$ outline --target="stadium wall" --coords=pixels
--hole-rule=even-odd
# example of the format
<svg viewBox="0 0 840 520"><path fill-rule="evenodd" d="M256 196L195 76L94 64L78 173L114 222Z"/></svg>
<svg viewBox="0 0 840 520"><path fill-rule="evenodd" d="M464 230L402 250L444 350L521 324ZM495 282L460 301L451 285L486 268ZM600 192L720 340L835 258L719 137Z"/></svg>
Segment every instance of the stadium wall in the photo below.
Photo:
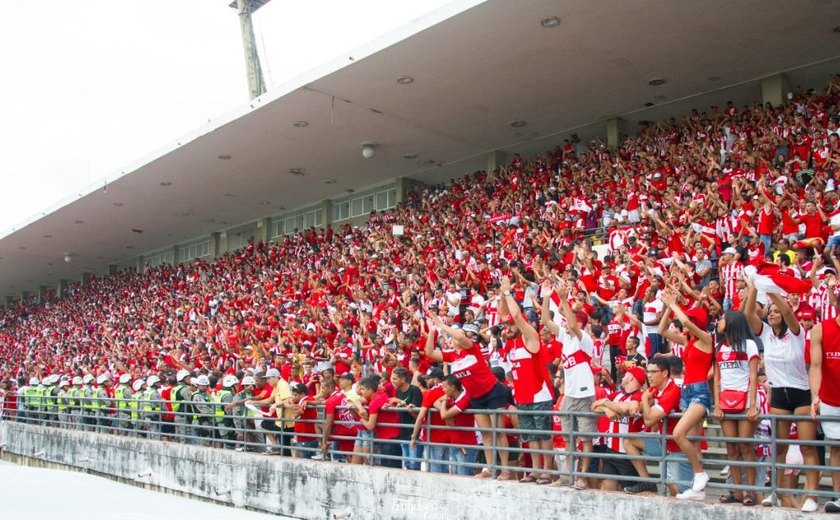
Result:
<svg viewBox="0 0 840 520"><path fill-rule="evenodd" d="M28 465L79 470L151 489L244 508L308 519L408 519L440 517L483 520L517 518L611 518L750 519L785 520L799 517L797 512L775 508L737 508L713 504L687 503L656 496L637 497L620 493L586 492L507 482L497 482L421 472L298 460L77 431L41 427L0 420L0 459Z"/></svg>

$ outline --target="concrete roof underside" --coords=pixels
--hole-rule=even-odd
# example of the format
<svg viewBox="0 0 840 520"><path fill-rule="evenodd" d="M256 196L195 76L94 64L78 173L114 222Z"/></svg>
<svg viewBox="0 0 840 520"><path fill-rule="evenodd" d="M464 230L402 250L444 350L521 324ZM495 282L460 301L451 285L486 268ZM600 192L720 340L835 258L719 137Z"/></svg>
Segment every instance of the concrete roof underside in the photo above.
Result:
<svg viewBox="0 0 840 520"><path fill-rule="evenodd" d="M103 273L127 258L325 199L400 176L435 182L466 173L459 165L493 150L524 151L542 149L575 129L604 131L606 119L621 117L631 129L637 121L682 114L722 97L740 102L761 100L760 78L786 70L792 84L824 85L840 63L840 18L834 1L810 0L794 3L779 0L707 1L642 0L633 2L527 0L458 1L284 85L108 177L106 193L101 183L6 232L0 242L0 296L16 296L65 279L78 280L83 272ZM360 155L362 142L377 143L375 157L366 160ZM559 26L546 29L539 22L550 15L561 18ZM304 178L288 174L293 167L306 170ZM656 88L647 83L655 77L667 80ZM406 85L396 82L401 75L415 80ZM510 126L513 121L526 121L522 129ZM64 253L72 253L72 263L63 262Z"/></svg>

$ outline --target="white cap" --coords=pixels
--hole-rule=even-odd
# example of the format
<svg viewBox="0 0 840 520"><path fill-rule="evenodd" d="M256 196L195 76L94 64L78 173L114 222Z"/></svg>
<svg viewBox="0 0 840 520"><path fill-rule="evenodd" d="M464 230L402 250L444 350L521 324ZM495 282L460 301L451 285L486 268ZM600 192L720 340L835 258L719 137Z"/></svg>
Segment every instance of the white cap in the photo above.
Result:
<svg viewBox="0 0 840 520"><path fill-rule="evenodd" d="M131 376L130 375L126 373L127 374L122 374L119 379L119 382L122 384L130 383L129 382L131 378Z"/></svg>
<svg viewBox="0 0 840 520"><path fill-rule="evenodd" d="M39 381L37 377L31 377L29 381L29 385L38 385L39 383Z"/></svg>
<svg viewBox="0 0 840 520"><path fill-rule="evenodd" d="M69 382L66 380L62 380L58 382L58 387L61 388L69 385Z"/></svg>
<svg viewBox="0 0 840 520"><path fill-rule="evenodd" d="M72 383L74 385L82 385L83 383L82 377L76 376L74 378L73 376Z"/></svg>
<svg viewBox="0 0 840 520"><path fill-rule="evenodd" d="M182 369L177 372L176 377L177 382L182 382L184 378L190 376L190 372L184 369Z"/></svg>
<svg viewBox="0 0 840 520"><path fill-rule="evenodd" d="M280 371L275 368L269 368L266 372L265 378L271 378L273 377L278 378L281 376Z"/></svg>
<svg viewBox="0 0 840 520"><path fill-rule="evenodd" d="M245 376L242 381L242 385L245 386L251 385L255 385L255 381L253 377L251 376Z"/></svg>
<svg viewBox="0 0 840 520"><path fill-rule="evenodd" d="M228 375L223 378L222 385L223 387L228 388L233 386L237 384L238 380L236 376L234 375Z"/></svg>
<svg viewBox="0 0 840 520"><path fill-rule="evenodd" d="M150 387L156 383L160 382L160 381L159 377L155 375L152 375L147 378L146 383L148 387Z"/></svg>
<svg viewBox="0 0 840 520"><path fill-rule="evenodd" d="M722 251L722 255L729 254L734 254L732 255L738 254L738 252L735 248L731 247L727 247Z"/></svg>
<svg viewBox="0 0 840 520"><path fill-rule="evenodd" d="M94 376L90 374L87 374L83 376L82 380L83 384L88 384L94 381Z"/></svg>
<svg viewBox="0 0 840 520"><path fill-rule="evenodd" d="M139 391L142 387L144 383L144 379L137 379L132 385L132 387L134 391Z"/></svg>
<svg viewBox="0 0 840 520"><path fill-rule="evenodd" d="M197 379L196 384L199 386L209 386L210 384L208 377L205 375L199 375Z"/></svg>

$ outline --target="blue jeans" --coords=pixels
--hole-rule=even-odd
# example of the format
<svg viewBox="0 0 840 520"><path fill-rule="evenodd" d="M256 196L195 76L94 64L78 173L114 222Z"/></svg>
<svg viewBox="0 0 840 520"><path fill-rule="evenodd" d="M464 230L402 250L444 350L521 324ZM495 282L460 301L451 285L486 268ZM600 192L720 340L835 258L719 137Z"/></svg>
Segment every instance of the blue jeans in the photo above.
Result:
<svg viewBox="0 0 840 520"><path fill-rule="evenodd" d="M421 462L419 459L422 459L423 455L424 445L419 443L415 446L417 447L412 450L409 440L401 444L402 457L406 460L404 462L405 469L414 470L419 470L421 466ZM410 459L417 459L419 460L408 460Z"/></svg>
<svg viewBox="0 0 840 520"><path fill-rule="evenodd" d="M832 247L840 246L840 236L832 236L829 240L826 247L829 249L834 248Z"/></svg>
<svg viewBox="0 0 840 520"><path fill-rule="evenodd" d="M680 408L681 410L685 411L693 404L699 404L705 407L706 414L709 414L711 410L711 394L708 383L704 381L696 383L684 385L681 391Z"/></svg>
<svg viewBox="0 0 840 520"><path fill-rule="evenodd" d="M772 236L770 235L761 234L759 237L760 241L764 244L765 248L765 257L769 257L771 254ZM837 243L840 244L840 242Z"/></svg>
<svg viewBox="0 0 840 520"><path fill-rule="evenodd" d="M667 454L664 463L664 469L660 467L660 471L665 471L666 479L666 484L676 484L680 493L691 487L694 477L691 465L687 460L684 454L680 452L672 452ZM644 454L652 457L662 457L662 437L658 435L650 435L645 437Z"/></svg>
<svg viewBox="0 0 840 520"><path fill-rule="evenodd" d="M661 334L656 333L647 334L650 341L651 349L650 356L651 358L662 351L663 338Z"/></svg>
<svg viewBox="0 0 840 520"><path fill-rule="evenodd" d="M430 472L437 473L449 473L450 447L448 446L429 446L429 460Z"/></svg>
<svg viewBox="0 0 840 520"><path fill-rule="evenodd" d="M453 466L454 474L469 476L475 475L475 466L460 465L465 463L470 464L475 463L479 451L475 448L458 448L454 447L450 449L450 454L452 462L460 464Z"/></svg>

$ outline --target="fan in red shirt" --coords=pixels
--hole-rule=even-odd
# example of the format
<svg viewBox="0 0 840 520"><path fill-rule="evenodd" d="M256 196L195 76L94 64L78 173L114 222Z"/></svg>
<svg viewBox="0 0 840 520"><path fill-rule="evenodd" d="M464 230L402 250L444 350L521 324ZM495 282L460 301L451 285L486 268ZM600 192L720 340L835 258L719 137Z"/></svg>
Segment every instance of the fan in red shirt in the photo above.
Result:
<svg viewBox="0 0 840 520"><path fill-rule="evenodd" d="M649 361L647 371L647 379L650 387L642 394L640 410L647 431L661 435L653 435L642 438L624 439L624 447L627 453L634 456L644 454L651 456L659 456L661 452L661 443L662 423L664 418L671 413L679 410L681 390L671 378L671 366L667 357L656 357ZM650 482L642 482L637 484L626 487L625 491L629 493L650 492L657 492L657 484ZM649 478L649 474L643 460L633 460L632 464L640 477ZM673 453L681 451L672 439L666 442L666 452ZM672 435L676 421L671 420L667 422L666 435ZM677 464L669 464L668 468L676 468Z"/></svg>
<svg viewBox="0 0 840 520"><path fill-rule="evenodd" d="M359 395L368 402L367 410L361 412L361 423L368 431L373 431L377 440L382 440L387 442L375 443L375 447L380 455L380 464L385 467L402 468L402 463L400 459L402 450L398 441L400 420L398 412L386 410L390 396L380 384L381 379L379 375L370 375L359 381L358 388Z"/></svg>
<svg viewBox="0 0 840 520"><path fill-rule="evenodd" d="M442 383L445 375L441 369L435 368L430 371L426 379L430 389L424 394L422 404L416 419L411 439L411 448L416 449L421 433L429 436L423 440L432 444L425 447L430 453L429 471L433 473L449 473L449 446L444 446L450 442L450 432L445 421L441 418L440 414L432 412L427 426L426 419L430 409L435 407L435 404L445 393Z"/></svg>
<svg viewBox="0 0 840 520"><path fill-rule="evenodd" d="M626 371L620 385L620 389L607 397L592 404L592 411L599 413L604 413L610 420L608 433L605 437L605 452L611 454L627 453L622 438L610 435L617 434L637 433L641 431L643 424L641 419L633 417L638 414L642 395L641 390L647 381L644 369L639 367L635 367ZM620 477L626 476L635 477L639 475L629 460L616 458L604 458L602 471L605 475ZM601 489L609 491L618 491L619 480L609 477L602 480ZM634 485L627 481L621 481L621 486L625 488Z"/></svg>
<svg viewBox="0 0 840 520"><path fill-rule="evenodd" d="M508 404L507 394L490 369L488 363L481 353L480 345L470 340L462 330L448 326L436 315L430 315L426 323L429 332L425 348L426 356L439 362L449 363L451 374L458 377L471 397L471 404L474 409L506 409ZM486 434L482 436L484 442L486 461L493 461L494 446L502 467L507 467L509 458L507 437L503 435ZM476 423L482 431L495 433L493 422L495 416L478 412L475 416ZM435 337L438 330L445 335L446 350L435 350ZM510 480L512 476L509 470L503 469L496 480ZM486 467L476 478L491 478L492 472Z"/></svg>
<svg viewBox="0 0 840 520"><path fill-rule="evenodd" d="M454 468L454 473L469 476L475 473L473 465L478 454L475 430L475 423L473 414L464 413L470 406L470 399L460 380L454 376L448 376L444 381L443 385L444 395L438 398L435 403L441 419L447 421L452 427L457 428L450 431L450 441L453 445L450 450L450 460L457 463Z"/></svg>

